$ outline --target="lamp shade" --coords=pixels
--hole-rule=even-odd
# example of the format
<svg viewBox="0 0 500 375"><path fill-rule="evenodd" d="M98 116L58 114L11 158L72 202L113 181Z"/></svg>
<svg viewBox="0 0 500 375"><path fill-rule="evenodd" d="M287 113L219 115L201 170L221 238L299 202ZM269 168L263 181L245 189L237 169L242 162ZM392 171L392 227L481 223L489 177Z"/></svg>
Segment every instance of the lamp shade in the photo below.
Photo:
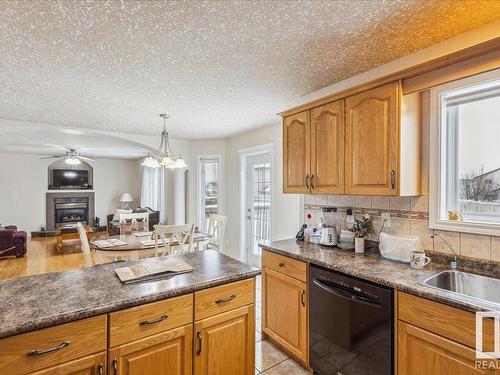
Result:
<svg viewBox="0 0 500 375"><path fill-rule="evenodd" d="M125 203L133 202L134 200L131 194L127 192L125 194L124 192L120 198L120 202Z"/></svg>

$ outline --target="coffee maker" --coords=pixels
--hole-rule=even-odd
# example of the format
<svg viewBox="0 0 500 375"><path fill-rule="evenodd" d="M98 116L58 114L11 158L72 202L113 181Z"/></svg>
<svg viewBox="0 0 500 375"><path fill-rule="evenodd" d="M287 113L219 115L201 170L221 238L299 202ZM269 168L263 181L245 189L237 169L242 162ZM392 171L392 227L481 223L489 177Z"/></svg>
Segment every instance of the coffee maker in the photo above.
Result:
<svg viewBox="0 0 500 375"><path fill-rule="evenodd" d="M339 219L339 215L336 207L322 207L323 227L321 233L320 244L327 246L336 246L338 243L338 236L336 227Z"/></svg>

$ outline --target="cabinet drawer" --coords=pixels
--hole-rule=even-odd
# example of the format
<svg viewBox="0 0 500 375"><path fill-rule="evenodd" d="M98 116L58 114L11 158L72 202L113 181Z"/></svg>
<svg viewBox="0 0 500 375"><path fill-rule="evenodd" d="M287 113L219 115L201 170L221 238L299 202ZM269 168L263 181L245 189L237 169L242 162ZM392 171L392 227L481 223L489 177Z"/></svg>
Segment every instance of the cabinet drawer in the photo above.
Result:
<svg viewBox="0 0 500 375"><path fill-rule="evenodd" d="M197 292L195 292L195 320L203 319L245 305L253 304L255 299L255 280L253 278L208 289Z"/></svg>
<svg viewBox="0 0 500 375"><path fill-rule="evenodd" d="M0 340L0 374L24 374L65 363L69 361L106 350L106 314L95 317L81 320L6 338Z"/></svg>
<svg viewBox="0 0 500 375"><path fill-rule="evenodd" d="M307 263L285 256L268 251L264 250L262 254L262 266L269 268L292 277L301 281L306 282L307 276Z"/></svg>
<svg viewBox="0 0 500 375"><path fill-rule="evenodd" d="M476 333L475 329L476 319L475 314L436 302L402 292L398 292L398 319L414 325L472 348L475 348L475 341ZM493 320L488 318L483 320L483 351L493 351L493 335L494 331Z"/></svg>
<svg viewBox="0 0 500 375"><path fill-rule="evenodd" d="M193 322L193 294L182 296L135 307L115 312L109 314L110 323L109 325L110 329L109 333L110 341L109 346L113 347L180 326Z"/></svg>

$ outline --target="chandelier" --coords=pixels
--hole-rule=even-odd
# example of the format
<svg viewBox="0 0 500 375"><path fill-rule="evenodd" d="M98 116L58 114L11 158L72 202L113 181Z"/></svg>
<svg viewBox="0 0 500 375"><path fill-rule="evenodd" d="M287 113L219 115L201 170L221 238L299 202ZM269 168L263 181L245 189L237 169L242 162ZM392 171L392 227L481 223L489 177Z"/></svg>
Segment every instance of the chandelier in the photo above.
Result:
<svg viewBox="0 0 500 375"><path fill-rule="evenodd" d="M166 130L166 119L170 116L167 114L159 114L163 119L163 130L161 134L161 140L160 145L158 149L155 153L149 153L147 157L144 160L141 165L145 167L157 168L162 167L171 169L182 168L187 168L187 165L183 159L180 154L176 155L173 152L169 143L169 136Z"/></svg>

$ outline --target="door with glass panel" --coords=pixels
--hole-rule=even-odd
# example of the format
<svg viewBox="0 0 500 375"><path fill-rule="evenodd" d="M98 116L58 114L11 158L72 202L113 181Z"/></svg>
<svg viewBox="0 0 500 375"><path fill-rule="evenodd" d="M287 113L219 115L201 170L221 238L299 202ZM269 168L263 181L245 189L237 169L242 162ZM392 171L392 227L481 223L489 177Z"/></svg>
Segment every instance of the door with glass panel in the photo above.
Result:
<svg viewBox="0 0 500 375"><path fill-rule="evenodd" d="M200 231L206 232L208 228L208 219L211 214L219 214L221 201L220 200L220 169L221 159L220 155L205 155L198 157L198 224Z"/></svg>
<svg viewBox="0 0 500 375"><path fill-rule="evenodd" d="M258 245L261 240L271 240L271 204L272 200L271 171L271 153L263 153L256 155L248 156L246 167L246 218L248 262L254 265L260 265L260 260L261 252Z"/></svg>

